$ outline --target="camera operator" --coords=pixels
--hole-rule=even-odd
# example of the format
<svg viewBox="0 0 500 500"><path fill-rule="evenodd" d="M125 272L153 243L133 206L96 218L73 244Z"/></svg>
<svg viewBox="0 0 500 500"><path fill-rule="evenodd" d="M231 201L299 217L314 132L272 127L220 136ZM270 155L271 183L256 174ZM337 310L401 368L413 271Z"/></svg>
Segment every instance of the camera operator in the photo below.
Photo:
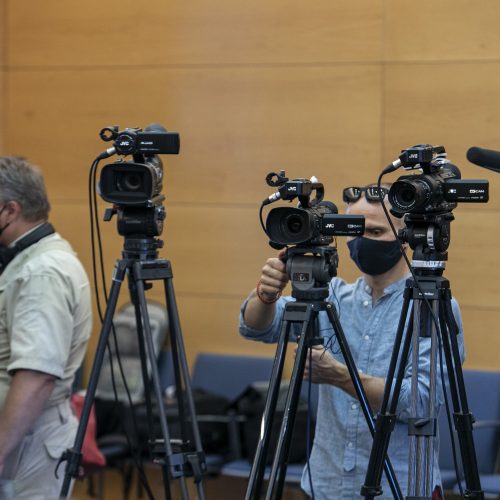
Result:
<svg viewBox="0 0 500 500"><path fill-rule="evenodd" d="M91 308L89 282L84 270L69 244L56 233L48 222L49 204L42 176L39 170L23 159L15 157L0 157L0 261L3 271L0 276L0 499L46 499L58 498L63 478L62 470L56 480L55 469L61 453L73 443L78 422L70 409L70 394L75 373L81 364L91 330Z"/></svg>
<svg viewBox="0 0 500 500"><path fill-rule="evenodd" d="M395 239L381 206L376 184L361 188L345 188L344 193L348 213L365 216L365 235L347 239L351 257L361 272L361 276L350 285L338 277L330 281L330 294L328 298L336 307L364 388L373 411L377 411L380 407L402 306L405 283L409 273L402 255L399 242ZM312 349L312 366L309 366L309 354L304 375L320 385L316 429L310 463L315 499L320 500L360 498L360 491L365 479L372 442L372 438L355 395L355 391L346 366L332 338L328 348L318 347ZM252 291L242 307L240 319L240 333L248 339L270 342L277 342L285 304L292 297L279 297L289 281L281 256L268 259L263 268L257 288ZM389 455L402 491L406 493L408 473L408 427L403 421L409 417L411 370L409 360L398 403L398 418L389 447ZM420 340L418 391L419 414L426 414L429 392L430 338ZM334 333L324 312L319 315L319 329L326 342ZM434 460L434 498L440 498L440 478L437 460L438 450L436 445ZM390 487L384 476L381 483L384 493L380 498L392 498ZM311 496L307 466L302 477L302 487ZM454 314L462 332L458 304L453 300ZM443 398L439 371L437 380L439 404ZM391 218L397 230L405 225L402 219ZM460 347L463 354L463 333L458 336ZM381 187L386 198L388 185Z"/></svg>

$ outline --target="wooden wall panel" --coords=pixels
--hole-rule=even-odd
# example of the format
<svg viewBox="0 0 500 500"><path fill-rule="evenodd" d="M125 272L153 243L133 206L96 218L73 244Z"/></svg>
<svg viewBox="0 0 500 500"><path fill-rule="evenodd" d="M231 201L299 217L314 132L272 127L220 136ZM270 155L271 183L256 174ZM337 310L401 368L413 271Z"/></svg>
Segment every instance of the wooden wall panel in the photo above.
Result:
<svg viewBox="0 0 500 500"><path fill-rule="evenodd" d="M383 1L363 0L359 2L319 0L312 3L305 3L299 0L259 0L249 3L232 2L228 0L177 2L150 0L146 4L131 0L68 2L61 0L47 0L42 3L28 0L10 0L15 6L9 13L9 22L12 27L9 48L9 63L18 66L113 66L142 67L150 65L221 64L273 64L379 60L382 52Z"/></svg>
<svg viewBox="0 0 500 500"><path fill-rule="evenodd" d="M384 135L383 154L387 163L396 157L401 149L419 143L443 144L447 149L449 159L461 169L463 179L487 178L491 180L489 209L500 210L500 185L494 173L468 163L465 156L468 148L474 145L499 149L500 111L500 63L477 63L473 65L462 63L440 65L415 63L410 66L403 64L395 64L387 67L385 73L385 84ZM411 78L409 73L420 75L419 78Z"/></svg>
<svg viewBox="0 0 500 500"><path fill-rule="evenodd" d="M418 4L410 0L386 0L385 5L385 60L390 61L434 61L440 63L447 61L467 61L471 63L470 70L474 74L474 63L483 60L497 61L500 48L500 34L498 30L499 15L497 0L485 0L478 2L471 0L441 0L437 2L430 0L419 1ZM454 87L455 82L442 82L443 87L434 77L432 73L422 73L407 66L408 80L418 81L429 79L436 83L436 93L446 95L447 91Z"/></svg>
<svg viewBox="0 0 500 500"><path fill-rule="evenodd" d="M245 203L255 206L272 192L263 180L268 172L285 168L292 177L309 177L314 174L325 183L327 196L338 198L345 183L361 182L370 168L374 180L380 161L380 152L377 144L380 120L380 69L372 65L350 67L340 66L303 69L299 67L150 69L137 72L130 70L68 70L48 71L18 70L9 72L7 117L10 125L7 131L7 144L11 152L22 151L45 168L52 197L85 201L90 161L109 145L99 140L97 135L101 127L116 123L122 126L144 126L152 122L159 122L181 134L181 155L164 157L166 176L165 191L170 202L195 203ZM28 141L24 131L34 131ZM101 91L107 84L108 92Z"/></svg>
<svg viewBox="0 0 500 500"><path fill-rule="evenodd" d="M284 168L291 177L317 176L325 185L327 198L341 206L341 187L374 181L378 173L406 147L419 142L443 143L467 179L486 177L491 180L491 202L484 206L463 206L456 210L447 276L462 307L468 347L468 366L500 369L497 338L499 282L496 261L500 208L500 188L493 174L467 164L464 153L473 144L500 150L498 108L500 82L498 12L495 0L486 0L477 6L470 0L422 1L416 8L406 0L318 1L312 4L291 0L259 0L248 5L226 0L182 2L137 1L83 2L7 0L3 24L5 36L4 85L5 105L0 111L0 123L6 123L3 152L27 155L44 169L53 205L53 222L75 246L89 272L91 259L88 232L87 181L90 161L108 146L97 138L98 131L106 125L143 126L155 121L181 133L181 155L164 158L168 217L163 236L167 244L160 254L172 260L175 286L190 361L201 350L274 355L274 347L247 342L237 337L238 306L255 283L264 260L273 253L258 223L258 204L273 191L263 182L266 173ZM101 225L105 249L105 273L108 278L123 243L114 221ZM344 238L338 240L340 259L339 274L351 281L359 274L348 255ZM161 300L162 290L155 286L150 296Z"/></svg>
<svg viewBox="0 0 500 500"><path fill-rule="evenodd" d="M500 370L499 356L500 350L500 312L497 305L493 310L492 308L472 307L461 307L463 317L466 352L465 368L475 369Z"/></svg>

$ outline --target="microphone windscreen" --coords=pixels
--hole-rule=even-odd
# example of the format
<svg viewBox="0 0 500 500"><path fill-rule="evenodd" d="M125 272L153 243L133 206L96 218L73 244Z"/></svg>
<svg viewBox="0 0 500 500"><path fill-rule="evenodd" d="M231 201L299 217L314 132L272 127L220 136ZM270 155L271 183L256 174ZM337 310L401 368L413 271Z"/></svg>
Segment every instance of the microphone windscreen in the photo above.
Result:
<svg viewBox="0 0 500 500"><path fill-rule="evenodd" d="M152 123L150 124L144 128L144 132L160 132L165 133L168 131L160 124L156 123Z"/></svg>
<svg viewBox="0 0 500 500"><path fill-rule="evenodd" d="M467 157L468 161L477 165L494 171L500 174L500 151L491 150L478 147L471 147L467 152Z"/></svg>

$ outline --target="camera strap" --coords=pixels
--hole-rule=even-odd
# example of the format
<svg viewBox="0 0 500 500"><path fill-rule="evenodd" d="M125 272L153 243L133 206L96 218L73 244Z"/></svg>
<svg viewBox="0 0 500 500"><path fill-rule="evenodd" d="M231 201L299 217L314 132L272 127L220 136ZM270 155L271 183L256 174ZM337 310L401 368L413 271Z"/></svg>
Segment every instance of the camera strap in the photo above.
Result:
<svg viewBox="0 0 500 500"><path fill-rule="evenodd" d="M36 243L41 239L56 232L51 223L45 222L34 230L22 238L12 247L0 247L0 274L4 271L8 264L21 252L30 246Z"/></svg>

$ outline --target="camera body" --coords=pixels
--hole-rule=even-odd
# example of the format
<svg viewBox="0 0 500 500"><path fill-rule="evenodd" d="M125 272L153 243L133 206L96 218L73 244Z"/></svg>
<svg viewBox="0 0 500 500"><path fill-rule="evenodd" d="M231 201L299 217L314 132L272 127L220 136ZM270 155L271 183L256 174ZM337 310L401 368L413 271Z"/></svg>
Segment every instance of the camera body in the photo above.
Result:
<svg viewBox="0 0 500 500"><path fill-rule="evenodd" d="M315 246L328 245L334 241L334 236L356 236L364 233L364 217L353 215L339 215L337 207L331 202L323 201L324 191L323 184L314 180L300 179L288 180L282 170L280 174L270 173L266 178L267 183L272 186L279 186L278 192L264 201L263 205L278 199L288 200L299 199L299 207L280 207L272 209L269 213L266 221L265 230L273 246L281 248L288 245ZM309 199L315 191L315 198Z"/></svg>
<svg viewBox="0 0 500 500"><path fill-rule="evenodd" d="M405 169L422 169L423 173L419 175L408 175L399 177L391 186L388 197L393 215L401 217L407 214L436 214L449 212L455 208L458 202L483 203L488 201L489 193L489 184L487 180L461 180L460 170L446 159L446 153L443 146L417 145L402 151L400 158L402 165Z"/></svg>
<svg viewBox="0 0 500 500"><path fill-rule="evenodd" d="M120 155L132 155L134 161L126 160L122 158L113 163L104 166L101 172L99 187L101 197L106 201L121 206L141 206L145 207L158 205L164 198L160 195L163 185L163 164L157 154L178 154L180 146L179 134L175 132L167 132L165 128L157 124L147 126L144 131L138 128L127 128L120 132L117 127L107 127L101 130L100 137L105 141L113 141L112 151Z"/></svg>

